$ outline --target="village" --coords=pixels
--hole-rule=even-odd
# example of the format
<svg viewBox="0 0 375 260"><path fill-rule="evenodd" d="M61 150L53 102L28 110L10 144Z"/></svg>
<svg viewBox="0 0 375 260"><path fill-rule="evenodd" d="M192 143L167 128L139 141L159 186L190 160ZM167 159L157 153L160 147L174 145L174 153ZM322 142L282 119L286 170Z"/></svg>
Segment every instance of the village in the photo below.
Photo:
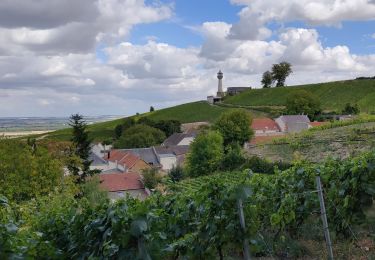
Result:
<svg viewBox="0 0 375 260"><path fill-rule="evenodd" d="M146 148L118 149L114 149L112 145L107 145L100 143L96 143L92 145L90 158L91 162L90 170L99 170L100 187L107 192L110 199L115 200L126 197L128 195L143 200L153 192L145 186L142 175L143 170L157 169L161 176L166 176L175 167L184 165L186 157L189 151L189 147L199 133L200 129L205 126L209 126L210 122L195 122L193 123L182 124L180 133L175 133L168 137L158 146L154 146ZM243 148L247 151L258 144L273 140L291 134L295 134L309 129L327 124L327 122L321 122L313 121L312 123L307 115L290 115L286 114L275 118L254 118L251 123L250 127L254 133L251 140L246 141ZM233 96L252 88L242 87L228 87L226 93L223 89L223 74L220 70L217 75L218 81L218 89L216 95L207 97L207 101L210 105L214 106L220 103L223 98L227 95ZM342 121L353 119L353 116L347 115L337 115L337 120Z"/></svg>

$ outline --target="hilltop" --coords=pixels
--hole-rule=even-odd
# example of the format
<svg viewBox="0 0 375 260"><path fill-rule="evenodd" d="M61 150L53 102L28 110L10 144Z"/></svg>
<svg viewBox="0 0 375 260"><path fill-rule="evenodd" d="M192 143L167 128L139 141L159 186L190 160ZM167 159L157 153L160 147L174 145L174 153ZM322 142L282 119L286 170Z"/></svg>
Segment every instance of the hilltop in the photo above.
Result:
<svg viewBox="0 0 375 260"><path fill-rule="evenodd" d="M286 99L291 93L302 89L312 93L317 96L324 110L340 112L344 107L346 103L358 104L362 112L371 113L375 112L375 80L364 79L362 80L353 80L330 82L324 83L293 86L265 89L253 89L242 93L238 95L226 98L224 103L228 104L246 106L281 106L285 105Z"/></svg>

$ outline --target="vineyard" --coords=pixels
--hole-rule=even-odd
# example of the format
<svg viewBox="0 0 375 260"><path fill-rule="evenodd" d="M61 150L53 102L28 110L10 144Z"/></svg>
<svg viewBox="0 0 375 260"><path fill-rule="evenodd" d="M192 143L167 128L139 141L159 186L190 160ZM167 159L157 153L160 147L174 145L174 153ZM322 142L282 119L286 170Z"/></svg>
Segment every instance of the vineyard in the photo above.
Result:
<svg viewBox="0 0 375 260"><path fill-rule="evenodd" d="M375 220L368 212L373 210L373 201L375 194L375 151L341 161L329 159L318 165L305 162L297 162L289 169L270 175L252 173L248 170L241 172L230 172L197 178L170 185L166 194L155 194L143 202L128 198L113 204L108 202L92 205L85 199L77 200L73 198L47 198L43 201L18 208L4 198L0 200L1 209L0 242L0 258L4 259L17 257L61 259L65 258L136 259L207 259L242 258L243 244L249 245L252 256L278 258L326 258L327 254L324 241L315 178L320 175L323 185L329 229L330 229L334 255L339 259L366 259L374 256ZM243 211L245 227L240 226L238 201L243 201Z"/></svg>
<svg viewBox="0 0 375 260"><path fill-rule="evenodd" d="M375 148L375 122L371 121L368 122L364 121L347 121L341 122L329 124L303 132L298 134L286 136L285 138L279 138L271 142L253 146L248 151L250 155L256 155L260 154L264 157L272 161L282 161L289 162L295 159L295 157L301 157L314 162L319 162L323 161L328 157L342 159L357 155Z"/></svg>

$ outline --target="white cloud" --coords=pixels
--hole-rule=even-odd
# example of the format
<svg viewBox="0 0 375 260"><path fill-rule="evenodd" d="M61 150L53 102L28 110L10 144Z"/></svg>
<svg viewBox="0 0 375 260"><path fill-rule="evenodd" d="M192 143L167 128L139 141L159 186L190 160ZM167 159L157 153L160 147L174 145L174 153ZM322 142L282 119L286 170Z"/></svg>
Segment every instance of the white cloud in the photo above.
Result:
<svg viewBox="0 0 375 260"><path fill-rule="evenodd" d="M239 23L231 24L220 21L203 23L192 28L202 35L204 40L201 46L183 48L164 43L151 36L146 44L140 45L129 42L129 33L136 24L158 22L173 17L173 6L158 3L148 4L141 0L115 0L79 1L43 0L39 1L3 0L0 5L0 116L21 115L65 115L78 112L89 115L98 114L129 114L145 111L152 105L159 108L202 98L216 91L216 72L220 69L224 70L224 86L259 86L261 74L275 63L285 60L292 63L294 72L286 84L298 84L350 78L360 75L372 75L375 68L375 55L354 55L347 46L342 45L327 47L321 43L317 29L283 28L272 32L268 27L269 22L283 22L301 20L313 24L338 25L345 20L368 20L374 18L373 4L363 0L353 1L261 0L232 0L233 3L245 5L239 15ZM105 58L96 56L96 47L105 45L103 51ZM323 15L318 13L327 8Z"/></svg>

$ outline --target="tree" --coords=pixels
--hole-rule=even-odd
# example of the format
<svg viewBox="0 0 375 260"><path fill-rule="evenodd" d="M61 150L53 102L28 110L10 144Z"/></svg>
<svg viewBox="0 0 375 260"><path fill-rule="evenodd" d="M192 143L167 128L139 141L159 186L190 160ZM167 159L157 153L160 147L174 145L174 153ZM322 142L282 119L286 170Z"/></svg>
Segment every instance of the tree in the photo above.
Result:
<svg viewBox="0 0 375 260"><path fill-rule="evenodd" d="M164 133L160 130L147 125L138 124L131 127L125 130L122 135L113 145L117 148L141 148L148 147L160 144L164 141L166 137Z"/></svg>
<svg viewBox="0 0 375 260"><path fill-rule="evenodd" d="M253 134L252 128L251 130L250 126L252 120L249 114L244 110L236 109L223 113L213 127L216 130L220 132L224 139L224 145L226 146L232 143L237 143L242 146L247 140L248 142Z"/></svg>
<svg viewBox="0 0 375 260"><path fill-rule="evenodd" d="M277 81L276 86L277 87L282 87L285 85L285 81L286 79L292 72L291 64L287 62L282 62L278 64L274 64L273 63L271 75L272 73L272 79Z"/></svg>
<svg viewBox="0 0 375 260"><path fill-rule="evenodd" d="M177 120L163 120L155 121L147 117L143 117L139 119L137 123L147 125L158 129L164 132L167 137L168 137L174 133L178 133L181 132L181 122Z"/></svg>
<svg viewBox="0 0 375 260"><path fill-rule="evenodd" d="M114 130L115 139L119 139L121 137L123 130L123 125L120 124L116 126Z"/></svg>
<svg viewBox="0 0 375 260"><path fill-rule="evenodd" d="M135 125L136 123L135 119L132 117L127 117L129 118L125 118L122 125L123 125L123 130L127 129Z"/></svg>
<svg viewBox="0 0 375 260"><path fill-rule="evenodd" d="M225 170L233 171L233 170L241 168L242 164L246 163L245 162L245 158L241 147L238 143L234 143L229 145L225 148L225 154L222 163L222 169Z"/></svg>
<svg viewBox="0 0 375 260"><path fill-rule="evenodd" d="M181 166L177 165L178 166L174 166L169 172L168 175L173 182L177 182L181 181L184 177L185 175L184 170Z"/></svg>
<svg viewBox="0 0 375 260"><path fill-rule="evenodd" d="M264 71L261 82L263 86L263 88L268 88L272 87L272 85L274 81L272 74L270 71L266 71L265 73Z"/></svg>
<svg viewBox="0 0 375 260"><path fill-rule="evenodd" d="M155 110L153 106L150 106L150 112L156 111Z"/></svg>
<svg viewBox="0 0 375 260"><path fill-rule="evenodd" d="M318 115L321 113L320 103L317 97L311 93L305 90L300 90L298 91L293 92L287 97L286 104L286 108L288 113L291 114L303 114L308 115L311 120L312 120Z"/></svg>
<svg viewBox="0 0 375 260"><path fill-rule="evenodd" d="M40 196L47 195L63 185L63 173L61 161L52 157L44 147L39 147L35 150L26 143L18 140L10 139L0 139L0 193L12 201L17 202L25 201Z"/></svg>
<svg viewBox="0 0 375 260"><path fill-rule="evenodd" d="M199 134L195 139L190 146L190 151L187 157L187 166L188 172L190 176L195 177L208 174L214 172L219 169L222 160L224 155L224 151L223 144L224 140L220 133L216 131L209 131L204 134Z"/></svg>
<svg viewBox="0 0 375 260"><path fill-rule="evenodd" d="M358 105L358 104L351 105L353 104L349 103L346 103L346 104L343 110L342 111L343 114L350 114L348 115L354 114L358 114L360 113L360 109Z"/></svg>
<svg viewBox="0 0 375 260"><path fill-rule="evenodd" d="M161 120L157 122L156 122L154 126L154 127L159 129L165 133L167 137L171 136L172 134L181 132L181 122L177 120Z"/></svg>
<svg viewBox="0 0 375 260"><path fill-rule="evenodd" d="M142 174L143 178L144 186L149 189L155 189L160 180L160 178L157 173L159 173L158 172L156 168L152 168L150 169L146 169L142 170Z"/></svg>
<svg viewBox="0 0 375 260"><path fill-rule="evenodd" d="M87 126L86 122L83 120L83 116L79 115L80 114L75 114L70 117L69 125L72 127L72 132L73 136L72 136L71 140L74 146L74 154L81 159L81 167L79 167L75 164L70 164L68 167L72 174L77 177L76 182L79 183L83 183L87 177L92 175L96 173L96 171L90 170L91 161L89 161L91 140L88 135Z"/></svg>

